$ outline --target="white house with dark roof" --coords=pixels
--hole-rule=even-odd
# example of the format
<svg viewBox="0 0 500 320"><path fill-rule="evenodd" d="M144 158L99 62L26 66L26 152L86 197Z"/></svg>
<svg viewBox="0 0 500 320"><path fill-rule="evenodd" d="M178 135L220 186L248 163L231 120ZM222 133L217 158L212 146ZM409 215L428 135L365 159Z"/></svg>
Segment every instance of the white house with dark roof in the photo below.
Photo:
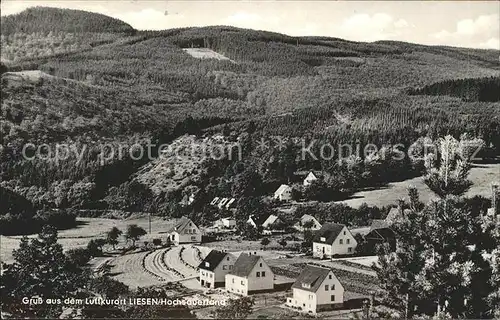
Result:
<svg viewBox="0 0 500 320"><path fill-rule="evenodd" d="M314 314L320 311L335 309L342 306L344 301L344 289L342 285L331 269L326 267L313 265L307 265L298 277L292 286L293 297L287 298L286 305L293 308L299 309L300 311Z"/></svg>
<svg viewBox="0 0 500 320"><path fill-rule="evenodd" d="M321 229L315 232L313 239L313 257L318 258L329 258L335 255L345 255L354 254L357 244L357 242L354 237L344 224L327 223L321 227Z"/></svg>
<svg viewBox="0 0 500 320"><path fill-rule="evenodd" d="M224 286L225 282L225 278L226 274L232 270L235 262L236 258L233 254L216 250L212 250L198 266L199 272L200 284L204 287L210 288L214 288Z"/></svg>
<svg viewBox="0 0 500 320"><path fill-rule="evenodd" d="M294 228L298 231L302 232L305 228L303 227L308 223L312 224L312 226L308 229L314 231L319 230L322 226L320 222L313 216L308 214L304 214L299 220L299 221L294 224Z"/></svg>
<svg viewBox="0 0 500 320"><path fill-rule="evenodd" d="M238 258L235 263L232 270L225 277L225 286L227 291L245 296L255 293L272 290L274 289L274 274L262 257L254 254L242 253Z"/></svg>
<svg viewBox="0 0 500 320"><path fill-rule="evenodd" d="M292 199L292 188L289 186L285 184L282 184L275 192L273 198L282 201L287 201Z"/></svg>
<svg viewBox="0 0 500 320"><path fill-rule="evenodd" d="M201 243L202 237L202 233L200 229L189 218L184 217L179 219L176 223L171 229L167 231L167 235L170 240L176 245L186 243Z"/></svg>

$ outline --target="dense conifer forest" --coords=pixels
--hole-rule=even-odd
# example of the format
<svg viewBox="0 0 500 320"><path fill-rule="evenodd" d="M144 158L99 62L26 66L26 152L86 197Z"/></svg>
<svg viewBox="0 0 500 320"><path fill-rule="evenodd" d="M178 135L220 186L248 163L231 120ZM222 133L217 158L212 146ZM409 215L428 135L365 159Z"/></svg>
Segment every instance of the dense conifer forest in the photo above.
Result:
<svg viewBox="0 0 500 320"><path fill-rule="evenodd" d="M214 195L249 196L248 181L264 186L259 192L272 192L275 187L294 178L291 171L313 169L321 170L329 174L324 187L343 198L356 190L384 185L388 182L422 174L423 164L407 160L397 163L364 157L347 159L343 163L310 159L295 161L299 151L292 141L299 139L323 141L335 146L346 143L359 144L403 144L405 149L416 141L451 134L458 138L465 133L472 139L480 139L484 142L483 157L492 159L500 153L500 85L498 51L420 45L393 41L364 43L324 37L293 37L275 33L221 26L160 31L137 31L121 21L93 13L61 9L36 8L2 19L2 95L0 149L0 176L2 191L18 195L21 203L31 202L33 212L55 208L88 210L115 209L152 211L162 215L192 214L197 221L207 213L202 203ZM241 141L245 156L243 160L205 161L191 179L174 189L156 193L137 179L138 172L153 160L111 157L104 165L99 160L102 145L123 146L169 143L184 134L205 135L222 134L228 142ZM27 142L37 146L47 143L45 154L55 150L58 143L66 143L83 152L82 158L72 155L63 160L24 160L20 154ZM186 194L186 187L202 190L193 208L179 208L178 204ZM257 141L277 137L290 142L285 149L274 147L265 151L259 150ZM195 58L186 52L195 48L218 52L228 59ZM2 215L20 210L2 206Z"/></svg>

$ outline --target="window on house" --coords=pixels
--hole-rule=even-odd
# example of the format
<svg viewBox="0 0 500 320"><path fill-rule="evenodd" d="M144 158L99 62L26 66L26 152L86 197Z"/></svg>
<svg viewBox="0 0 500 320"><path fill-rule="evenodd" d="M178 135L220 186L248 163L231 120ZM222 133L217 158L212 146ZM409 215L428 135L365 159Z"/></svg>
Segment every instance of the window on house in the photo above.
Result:
<svg viewBox="0 0 500 320"><path fill-rule="evenodd" d="M352 247L349 247L348 250L349 253L353 252L352 251Z"/></svg>
<svg viewBox="0 0 500 320"><path fill-rule="evenodd" d="M346 244L350 244L350 239L346 239Z"/></svg>
<svg viewBox="0 0 500 320"><path fill-rule="evenodd" d="M346 231L344 231L343 234L346 235Z"/></svg>
<svg viewBox="0 0 500 320"><path fill-rule="evenodd" d="M262 271L261 274L262 277L265 277L265 271Z"/></svg>
<svg viewBox="0 0 500 320"><path fill-rule="evenodd" d="M260 277L260 272L256 272L256 277Z"/></svg>
<svg viewBox="0 0 500 320"><path fill-rule="evenodd" d="M191 236L191 240L196 240L196 237L195 236Z"/></svg>
<svg viewBox="0 0 500 320"><path fill-rule="evenodd" d="M262 267L262 263L260 263L259 266Z"/></svg>
<svg viewBox="0 0 500 320"><path fill-rule="evenodd" d="M242 285L244 285L244 281L242 279L241 284Z"/></svg>
<svg viewBox="0 0 500 320"><path fill-rule="evenodd" d="M229 265L229 270L231 270L233 266L231 265Z"/></svg>
<svg viewBox="0 0 500 320"><path fill-rule="evenodd" d="M330 279L332 279L332 275L330 273L329 278Z"/></svg>
<svg viewBox="0 0 500 320"><path fill-rule="evenodd" d="M331 301L335 301L335 295L331 295Z"/></svg>
<svg viewBox="0 0 500 320"><path fill-rule="evenodd" d="M210 276L210 278L213 278L213 273L211 273Z"/></svg>
<svg viewBox="0 0 500 320"><path fill-rule="evenodd" d="M226 270L227 268L227 266L225 265L223 265L223 270Z"/></svg>
<svg viewBox="0 0 500 320"><path fill-rule="evenodd" d="M328 291L329 287L328 285L325 285L325 291Z"/></svg>
<svg viewBox="0 0 500 320"><path fill-rule="evenodd" d="M339 242L339 244L343 244L343 239L340 239Z"/></svg>
<svg viewBox="0 0 500 320"><path fill-rule="evenodd" d="M335 289L335 285L331 285L331 290L334 291Z"/></svg>
<svg viewBox="0 0 500 320"><path fill-rule="evenodd" d="M232 281L233 285L235 283L235 279L233 277Z"/></svg>

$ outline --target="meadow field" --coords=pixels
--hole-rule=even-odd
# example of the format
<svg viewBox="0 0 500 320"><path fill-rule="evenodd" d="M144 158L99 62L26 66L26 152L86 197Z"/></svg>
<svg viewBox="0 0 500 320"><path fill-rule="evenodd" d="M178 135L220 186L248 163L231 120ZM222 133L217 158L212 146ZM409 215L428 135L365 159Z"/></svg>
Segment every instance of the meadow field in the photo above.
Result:
<svg viewBox="0 0 500 320"><path fill-rule="evenodd" d="M149 228L148 216L141 216L128 219L85 218L77 217L77 227L75 228L59 231L59 242L65 250L76 248L85 247L91 239L103 238L112 227L116 227L125 232L128 225L135 224L143 228L147 231ZM165 237L164 233L173 225L173 221L165 220L158 217L151 217L151 232L142 237L140 241L152 241L152 239ZM2 236L0 238L0 260L7 263L12 261L12 250L18 248L20 240L22 236ZM118 246L125 244L125 239L121 237L121 242ZM36 235L30 235L29 238L36 237Z"/></svg>
<svg viewBox="0 0 500 320"><path fill-rule="evenodd" d="M419 190L420 198L424 203L436 197L433 193L425 184L422 177L417 177L399 182L390 183L385 187L367 191L362 191L355 193L349 200L339 201L353 207L357 208L364 203L370 206L385 206L397 204L398 199L407 198L407 187L414 186ZM500 181L500 163L492 164L475 164L470 171L469 178L473 183L472 187L468 191L465 196L469 197L479 195L487 198L491 198L491 183L495 181Z"/></svg>

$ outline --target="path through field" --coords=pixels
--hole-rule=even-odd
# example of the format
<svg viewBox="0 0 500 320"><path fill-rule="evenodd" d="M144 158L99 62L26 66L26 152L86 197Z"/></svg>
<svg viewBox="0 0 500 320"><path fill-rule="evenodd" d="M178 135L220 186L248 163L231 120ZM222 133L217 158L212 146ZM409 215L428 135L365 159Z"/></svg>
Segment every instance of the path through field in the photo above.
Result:
<svg viewBox="0 0 500 320"><path fill-rule="evenodd" d="M152 286L163 283L160 279L149 272L143 267L143 263L149 252L141 252L139 253L134 253L116 257L109 264L111 267L110 272L116 280L120 281L132 288Z"/></svg>

